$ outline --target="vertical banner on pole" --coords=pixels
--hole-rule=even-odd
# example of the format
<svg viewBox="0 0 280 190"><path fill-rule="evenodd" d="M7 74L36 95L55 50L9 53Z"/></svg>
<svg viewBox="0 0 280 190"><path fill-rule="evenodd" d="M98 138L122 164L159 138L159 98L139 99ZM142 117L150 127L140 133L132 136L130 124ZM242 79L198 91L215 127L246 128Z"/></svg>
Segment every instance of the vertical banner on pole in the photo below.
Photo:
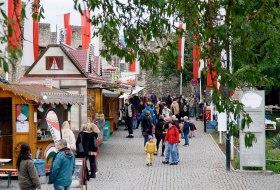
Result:
<svg viewBox="0 0 280 190"><path fill-rule="evenodd" d="M87 49L89 45L90 41L90 11L88 10L83 10L83 13L81 18L82 28L82 49Z"/></svg>

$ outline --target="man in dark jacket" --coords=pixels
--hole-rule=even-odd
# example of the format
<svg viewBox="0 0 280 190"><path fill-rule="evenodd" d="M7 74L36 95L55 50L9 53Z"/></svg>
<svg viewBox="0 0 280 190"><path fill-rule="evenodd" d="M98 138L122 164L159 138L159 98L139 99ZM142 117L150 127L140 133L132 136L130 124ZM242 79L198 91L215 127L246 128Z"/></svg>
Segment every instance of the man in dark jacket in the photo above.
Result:
<svg viewBox="0 0 280 190"><path fill-rule="evenodd" d="M54 184L54 189L57 190L67 190L69 189L72 182L72 176L75 170L75 157L74 155L68 147L67 149L67 144L66 140L62 139L58 141L57 148L59 150L55 157L54 156L53 161L51 167L49 179L49 184Z"/></svg>
<svg viewBox="0 0 280 190"><path fill-rule="evenodd" d="M164 118L161 114L159 117L159 119L156 125L155 134L157 140L156 144L157 148L158 151L159 149L159 145L162 140L162 152L161 156L164 156L165 144L164 146L165 130L165 125L164 127L165 123Z"/></svg>

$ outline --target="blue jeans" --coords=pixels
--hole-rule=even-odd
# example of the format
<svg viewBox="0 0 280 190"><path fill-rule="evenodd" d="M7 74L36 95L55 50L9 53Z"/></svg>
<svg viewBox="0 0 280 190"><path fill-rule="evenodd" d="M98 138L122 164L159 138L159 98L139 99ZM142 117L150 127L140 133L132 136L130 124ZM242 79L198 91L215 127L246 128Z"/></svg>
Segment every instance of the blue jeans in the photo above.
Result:
<svg viewBox="0 0 280 190"><path fill-rule="evenodd" d="M144 137L144 148L147 141L148 143L149 139L148 136L150 135L143 135Z"/></svg>
<svg viewBox="0 0 280 190"><path fill-rule="evenodd" d="M173 161L169 163L177 163L178 161L178 157L179 157L177 144L168 144L170 150L171 156L171 160Z"/></svg>
<svg viewBox="0 0 280 190"><path fill-rule="evenodd" d="M165 144L166 150L165 157L165 161L169 161L170 157L170 147L168 141L166 141Z"/></svg>
<svg viewBox="0 0 280 190"><path fill-rule="evenodd" d="M133 122L133 129L136 129L137 125L137 119L134 119Z"/></svg>
<svg viewBox="0 0 280 190"><path fill-rule="evenodd" d="M189 110L189 115L190 117L194 117L195 115L195 107L190 107Z"/></svg>
<svg viewBox="0 0 280 190"><path fill-rule="evenodd" d="M54 189L57 190L70 190L70 186L65 186L55 185L54 183Z"/></svg>
<svg viewBox="0 0 280 190"><path fill-rule="evenodd" d="M184 133L185 145L189 145L189 138L188 137L189 131L184 131L186 132L182 132Z"/></svg>

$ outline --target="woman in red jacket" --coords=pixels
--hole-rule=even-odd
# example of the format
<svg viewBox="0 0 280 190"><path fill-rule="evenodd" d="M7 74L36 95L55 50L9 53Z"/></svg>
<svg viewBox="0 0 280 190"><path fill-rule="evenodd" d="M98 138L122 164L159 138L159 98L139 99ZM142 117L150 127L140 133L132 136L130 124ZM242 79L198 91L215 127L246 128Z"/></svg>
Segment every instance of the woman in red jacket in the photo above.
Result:
<svg viewBox="0 0 280 190"><path fill-rule="evenodd" d="M178 163L178 146L177 148L179 141L179 132L178 128L174 125L173 124L172 122L168 122L168 127L169 127L166 134L164 142L169 142L165 144L169 145L167 147L166 155L165 159L166 160L162 162L165 164L169 164L170 156L171 153L171 157L172 163L170 160L170 165L177 165Z"/></svg>

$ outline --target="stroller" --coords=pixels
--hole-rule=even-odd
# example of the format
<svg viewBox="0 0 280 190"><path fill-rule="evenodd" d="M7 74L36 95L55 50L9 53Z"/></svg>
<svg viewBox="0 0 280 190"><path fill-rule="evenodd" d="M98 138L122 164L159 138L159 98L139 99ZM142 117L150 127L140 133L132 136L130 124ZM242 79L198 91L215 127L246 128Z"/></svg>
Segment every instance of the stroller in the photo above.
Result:
<svg viewBox="0 0 280 190"><path fill-rule="evenodd" d="M203 111L204 105L205 104L201 103L198 105L198 109L195 110L197 110L196 119L197 120L203 120Z"/></svg>

